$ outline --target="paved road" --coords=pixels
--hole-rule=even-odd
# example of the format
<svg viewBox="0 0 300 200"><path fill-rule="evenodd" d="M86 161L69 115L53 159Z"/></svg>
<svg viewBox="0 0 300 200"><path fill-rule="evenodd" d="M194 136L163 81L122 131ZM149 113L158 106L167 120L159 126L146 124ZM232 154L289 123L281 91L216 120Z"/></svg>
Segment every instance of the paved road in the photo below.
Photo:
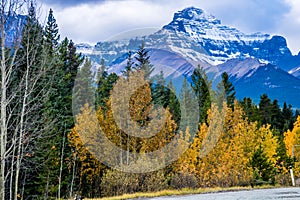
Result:
<svg viewBox="0 0 300 200"><path fill-rule="evenodd" d="M268 200L272 199L291 200L300 200L300 188L279 188L275 189L255 189L247 191L225 192L216 193L212 193L193 195L179 196L163 197L151 198L151 200Z"/></svg>

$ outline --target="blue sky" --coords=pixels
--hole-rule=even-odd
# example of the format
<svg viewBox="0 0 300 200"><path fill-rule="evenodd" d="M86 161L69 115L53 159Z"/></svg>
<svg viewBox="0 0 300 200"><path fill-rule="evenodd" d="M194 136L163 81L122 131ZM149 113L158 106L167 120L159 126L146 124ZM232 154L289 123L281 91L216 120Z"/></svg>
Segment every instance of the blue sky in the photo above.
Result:
<svg viewBox="0 0 300 200"><path fill-rule="evenodd" d="M67 36L78 43L83 42L94 44L98 41L104 41L115 35L131 30L138 29L154 30L160 28L171 21L175 12L190 6L201 8L214 15L221 20L224 25L229 25L237 28L246 33L259 32L282 35L287 38L289 46L296 55L300 50L300 0L200 0L180 0L176 1L170 0L78 0L42 0L42 12L47 11L50 7L53 8L55 16L59 25L62 37Z"/></svg>

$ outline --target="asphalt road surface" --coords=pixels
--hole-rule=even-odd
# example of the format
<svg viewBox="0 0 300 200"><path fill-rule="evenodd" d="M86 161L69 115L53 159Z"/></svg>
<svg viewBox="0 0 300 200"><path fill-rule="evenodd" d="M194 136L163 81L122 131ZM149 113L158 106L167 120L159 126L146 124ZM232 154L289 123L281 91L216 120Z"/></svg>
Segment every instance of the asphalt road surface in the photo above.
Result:
<svg viewBox="0 0 300 200"><path fill-rule="evenodd" d="M300 188L294 187L296 188L287 188L265 189L254 189L246 191L223 192L200 194L195 195L175 196L161 197L153 198L149 198L152 200L268 200L272 199L277 200L285 200L283 199L290 200L300 200Z"/></svg>

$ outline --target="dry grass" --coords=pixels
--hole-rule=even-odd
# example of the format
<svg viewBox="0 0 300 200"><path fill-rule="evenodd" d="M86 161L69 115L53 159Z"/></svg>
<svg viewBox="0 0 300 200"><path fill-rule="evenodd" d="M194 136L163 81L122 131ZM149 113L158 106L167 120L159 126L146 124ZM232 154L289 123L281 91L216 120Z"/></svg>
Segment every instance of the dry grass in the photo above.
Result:
<svg viewBox="0 0 300 200"><path fill-rule="evenodd" d="M250 190L253 188L249 187L231 187L229 188L206 188L192 189L172 190L165 190L157 192L147 193L139 193L129 194L125 194L121 196L110 197L91 199L87 199L90 200L122 200L138 198L147 198L163 196L182 195L194 194L209 193L219 192L228 191ZM255 189L261 189L270 188L274 188L274 186L266 185L265 186L255 187Z"/></svg>

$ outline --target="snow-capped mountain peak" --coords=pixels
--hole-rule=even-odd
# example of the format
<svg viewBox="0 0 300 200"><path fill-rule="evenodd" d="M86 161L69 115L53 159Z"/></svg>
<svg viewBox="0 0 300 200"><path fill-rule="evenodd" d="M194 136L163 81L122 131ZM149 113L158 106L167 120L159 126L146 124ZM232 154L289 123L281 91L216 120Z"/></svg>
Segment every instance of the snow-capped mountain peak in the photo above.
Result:
<svg viewBox="0 0 300 200"><path fill-rule="evenodd" d="M195 39L198 39L199 43L203 41L203 39L224 40L238 41L239 42L242 40L246 42L257 41L263 41L272 37L268 34L256 33L248 35L243 33L235 28L227 26L221 24L221 20L218 19L214 16L201 9L191 7L185 9L174 14L173 20L167 25L162 28L172 30L179 32L184 32Z"/></svg>
<svg viewBox="0 0 300 200"><path fill-rule="evenodd" d="M187 57L196 60L206 61L209 63L214 65L224 63L228 60L235 58L255 58L262 59L276 65L281 58L286 57L290 57L291 53L287 46L285 38L280 36L272 36L269 34L257 33L247 34L242 32L235 28L222 24L221 21L214 16L201 9L190 7L175 13L172 21L168 24L164 26L161 32L165 31L164 35L169 35L169 43L172 50L174 49L179 53L185 52L187 48L185 46L182 50L178 45L172 45L177 43L179 36L181 41L185 40L198 49L202 49L202 55L196 57L191 54L186 54ZM209 55L209 59L205 58Z"/></svg>
<svg viewBox="0 0 300 200"><path fill-rule="evenodd" d="M197 21L203 23L205 22L215 24L221 24L221 21L219 20L214 16L201 9L199 9L194 7L190 7L188 8L187 8L174 14L174 15L173 21L179 21L184 20L184 19Z"/></svg>

